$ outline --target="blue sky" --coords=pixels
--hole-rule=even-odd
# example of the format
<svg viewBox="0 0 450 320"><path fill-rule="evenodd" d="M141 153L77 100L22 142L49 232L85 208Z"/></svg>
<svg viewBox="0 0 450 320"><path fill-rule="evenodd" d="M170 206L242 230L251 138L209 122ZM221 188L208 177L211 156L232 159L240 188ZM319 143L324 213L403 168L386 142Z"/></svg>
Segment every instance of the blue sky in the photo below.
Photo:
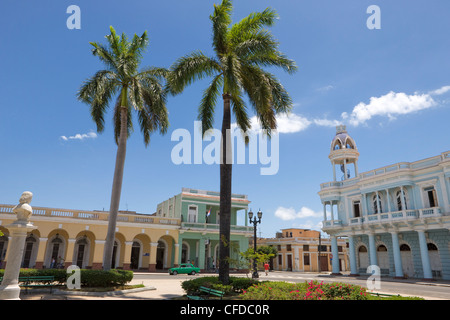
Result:
<svg viewBox="0 0 450 320"><path fill-rule="evenodd" d="M280 49L298 64L299 70L293 76L274 70L291 95L295 105L291 115L280 128L279 145L279 170L276 175L260 176L261 163L233 166L233 192L247 194L254 212L261 208L264 214L260 229L263 237L271 237L280 229L292 227L318 228L323 216L318 191L322 182L332 181L332 168L328 158L330 143L335 134L335 123L343 122L356 142L360 153L359 172L403 161L413 161L437 155L449 149L450 90L450 18L450 4L447 0L423 1L393 1L235 0L233 18L236 22L253 11L261 11L270 6L278 12L280 19L271 30L280 43ZM104 66L90 52L90 41L104 42L110 25L129 36L148 30L150 43L141 65L168 67L179 57L198 49L212 55L210 16L214 1L199 0L185 1L51 1L7 0L0 3L1 20L0 81L0 151L0 203L15 204L24 190L34 192L33 206L91 210L109 208L116 149L113 137L112 114L108 113L105 131L98 136L87 106L77 101L76 93L82 82ZM170 127L166 136L154 134L147 149L137 126L128 143L120 208L145 213L154 213L157 204L180 192L182 187L219 191L219 169L217 165L175 165L171 159L171 151L177 142L171 141L171 133L179 127L193 132L199 101L208 80L190 85L182 94L168 99ZM66 27L67 7L74 4L81 8L81 30L70 30ZM366 11L370 5L378 5L381 10L381 30L368 30L366 20L371 16ZM222 113L218 106L215 127L220 129Z"/></svg>

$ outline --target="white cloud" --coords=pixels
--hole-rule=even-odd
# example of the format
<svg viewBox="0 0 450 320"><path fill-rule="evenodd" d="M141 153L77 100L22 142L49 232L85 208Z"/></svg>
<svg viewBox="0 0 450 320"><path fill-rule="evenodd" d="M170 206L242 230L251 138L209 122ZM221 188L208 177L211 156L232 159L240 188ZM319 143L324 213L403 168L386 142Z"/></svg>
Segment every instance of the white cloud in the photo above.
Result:
<svg viewBox="0 0 450 320"><path fill-rule="evenodd" d="M287 114L280 114L276 115L277 129L278 133L294 133L302 131L307 129L312 122L306 118L299 115L292 113ZM254 133L259 133L261 130L261 126L256 116L250 118L251 127L250 131ZM231 123L231 129L233 130L237 127L237 123Z"/></svg>
<svg viewBox="0 0 450 320"><path fill-rule="evenodd" d="M76 134L73 136L65 137L67 136L61 136L60 138L65 141L72 140L80 140L97 138L97 134L96 133L91 131L92 132L81 134Z"/></svg>
<svg viewBox="0 0 450 320"><path fill-rule="evenodd" d="M334 86L330 85L326 85L328 86L321 87L315 90L322 92L324 92L334 89Z"/></svg>
<svg viewBox="0 0 450 320"><path fill-rule="evenodd" d="M351 113L346 112L342 112L341 119L328 119L324 118L314 119L309 119L296 113L280 114L276 116L278 133L294 133L304 131L312 125L328 127L335 127L341 124L348 124L356 126L363 124L376 116L386 117L391 120L395 119L399 115L403 115L419 111L433 107L441 103L432 98L435 96L442 95L450 91L450 85L425 93L417 93L411 94L391 92L379 97L371 97L368 104L361 102L354 107ZM260 132L261 127L255 115L250 119L251 125L251 132L256 133ZM324 90L333 89L333 86L330 85L319 89ZM231 125L232 130L237 127L236 122Z"/></svg>
<svg viewBox="0 0 450 320"><path fill-rule="evenodd" d="M395 116L402 115L430 108L437 104L431 96L430 94L418 94L408 95L404 93L397 93L392 91L387 94L380 97L371 97L368 104L361 102L353 108L351 115L344 111L342 114L342 119L347 120L352 125L357 126L366 122L375 116L386 116L390 119L395 119Z"/></svg>
<svg viewBox="0 0 450 320"><path fill-rule="evenodd" d="M308 128L311 123L311 121L306 118L293 113L288 113L290 114L281 114L276 116L277 122L277 128L279 133L293 133L302 131Z"/></svg>
<svg viewBox="0 0 450 320"><path fill-rule="evenodd" d="M335 120L321 119L313 119L314 123L319 126L331 127L335 127L343 123L342 122L342 121Z"/></svg>
<svg viewBox="0 0 450 320"><path fill-rule="evenodd" d="M449 91L450 91L450 86L444 86L436 90L434 90L428 93L431 95L441 95Z"/></svg>
<svg viewBox="0 0 450 320"><path fill-rule="evenodd" d="M311 209L306 207L302 207L299 212L297 211L293 208L278 207L275 212L275 216L285 221L306 218L312 218L319 217L323 216L323 212L316 212Z"/></svg>

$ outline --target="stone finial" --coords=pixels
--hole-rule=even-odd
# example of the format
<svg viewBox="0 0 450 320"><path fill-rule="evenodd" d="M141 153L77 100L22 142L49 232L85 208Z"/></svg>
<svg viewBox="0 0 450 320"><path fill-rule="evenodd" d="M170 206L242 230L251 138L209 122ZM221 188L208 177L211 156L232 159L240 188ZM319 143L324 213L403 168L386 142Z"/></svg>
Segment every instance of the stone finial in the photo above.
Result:
<svg viewBox="0 0 450 320"><path fill-rule="evenodd" d="M346 130L346 126L344 125L339 125L337 126L336 127L336 134L347 132Z"/></svg>
<svg viewBox="0 0 450 320"><path fill-rule="evenodd" d="M24 191L26 192L23 192L19 200L19 204L13 208L13 212L17 215L17 220L21 222L26 222L27 224L32 213L32 208L29 204L31 201L33 196L32 192L28 191Z"/></svg>

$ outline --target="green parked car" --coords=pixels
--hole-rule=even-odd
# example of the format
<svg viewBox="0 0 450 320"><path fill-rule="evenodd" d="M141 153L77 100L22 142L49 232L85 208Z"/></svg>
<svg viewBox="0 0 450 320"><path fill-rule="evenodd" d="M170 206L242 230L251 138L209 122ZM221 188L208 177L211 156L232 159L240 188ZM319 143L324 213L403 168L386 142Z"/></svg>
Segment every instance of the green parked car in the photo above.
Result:
<svg viewBox="0 0 450 320"><path fill-rule="evenodd" d="M188 274L195 275L195 274L200 272L200 268L196 267L189 263L183 263L185 264L180 264L180 266L178 267L170 268L169 270L169 274L171 275L184 274Z"/></svg>

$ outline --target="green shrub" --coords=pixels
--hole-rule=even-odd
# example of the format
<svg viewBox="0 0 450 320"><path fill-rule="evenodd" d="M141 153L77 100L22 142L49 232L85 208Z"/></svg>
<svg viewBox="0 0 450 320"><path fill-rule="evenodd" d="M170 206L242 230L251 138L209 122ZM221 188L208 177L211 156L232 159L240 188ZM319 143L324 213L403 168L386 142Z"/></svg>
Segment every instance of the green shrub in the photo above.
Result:
<svg viewBox="0 0 450 320"><path fill-rule="evenodd" d="M133 279L133 271L113 269L109 271L97 270L81 269L80 274L81 286L90 287L108 287L121 286L129 282ZM72 274L68 274L66 269L21 269L20 272L19 277L34 276L54 276L55 282L62 284L66 284L68 277ZM4 273L4 269L0 269L0 276L3 277Z"/></svg>
<svg viewBox="0 0 450 320"><path fill-rule="evenodd" d="M125 270L119 270L115 269L107 271L101 270L93 270L81 269L81 286L90 287L108 287L121 286L127 283L132 280L133 276L133 272Z"/></svg>
<svg viewBox="0 0 450 320"><path fill-rule="evenodd" d="M259 281L251 278L231 277L230 280L234 291L237 292L241 292L246 289L255 284L259 283Z"/></svg>
<svg viewBox="0 0 450 320"><path fill-rule="evenodd" d="M217 276L208 276L204 277L201 277L190 280L183 281L181 285L186 294L190 295L195 294L200 294L199 290L198 290L200 286L211 288L218 290L224 291L226 295L231 294L235 292L241 292L246 289L250 286L254 284L259 282L258 280L236 277L230 277L230 285L225 285L221 284Z"/></svg>
<svg viewBox="0 0 450 320"><path fill-rule="evenodd" d="M303 300L305 293L305 287L306 287L304 283L294 283L296 284L285 282L272 282L268 281L257 284L254 284L246 290L244 290L240 297L244 300Z"/></svg>

